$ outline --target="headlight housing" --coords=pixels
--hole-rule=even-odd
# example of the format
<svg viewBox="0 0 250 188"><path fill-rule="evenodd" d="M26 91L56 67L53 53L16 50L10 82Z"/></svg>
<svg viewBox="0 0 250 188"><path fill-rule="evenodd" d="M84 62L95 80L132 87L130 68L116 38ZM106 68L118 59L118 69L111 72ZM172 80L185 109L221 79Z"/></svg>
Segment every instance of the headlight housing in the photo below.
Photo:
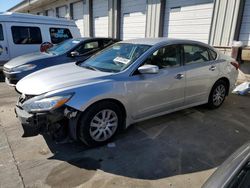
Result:
<svg viewBox="0 0 250 188"><path fill-rule="evenodd" d="M26 65L22 65L12 68L11 71L12 72L18 73L24 71L28 71L33 69L37 66L33 64L24 64Z"/></svg>
<svg viewBox="0 0 250 188"><path fill-rule="evenodd" d="M52 110L56 109L60 107L70 100L70 99L73 95L74 94L70 94L66 95L54 96L42 98L40 99L36 99L34 98L25 102L24 103L22 107L25 111L33 113L38 112L43 112Z"/></svg>

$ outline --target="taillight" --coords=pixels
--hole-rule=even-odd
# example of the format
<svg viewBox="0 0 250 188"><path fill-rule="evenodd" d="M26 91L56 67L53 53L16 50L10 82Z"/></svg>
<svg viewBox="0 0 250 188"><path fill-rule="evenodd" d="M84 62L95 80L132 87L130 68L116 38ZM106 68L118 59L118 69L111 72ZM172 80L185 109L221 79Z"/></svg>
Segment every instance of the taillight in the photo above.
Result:
<svg viewBox="0 0 250 188"><path fill-rule="evenodd" d="M236 61L234 61L230 63L237 69L235 70L238 70L240 66L238 62Z"/></svg>

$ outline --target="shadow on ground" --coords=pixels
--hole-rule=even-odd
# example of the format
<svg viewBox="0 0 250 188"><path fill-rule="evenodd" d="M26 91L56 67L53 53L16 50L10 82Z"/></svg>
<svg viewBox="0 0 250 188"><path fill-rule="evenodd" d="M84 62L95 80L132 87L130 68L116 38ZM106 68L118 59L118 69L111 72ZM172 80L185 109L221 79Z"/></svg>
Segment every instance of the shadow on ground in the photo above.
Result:
<svg viewBox="0 0 250 188"><path fill-rule="evenodd" d="M237 96L230 96L229 98L221 108L216 110L209 110L202 106L185 110L160 117L145 121L131 127L117 137L115 141L115 147L109 147L105 146L96 148L89 149L78 143L64 144L57 144L48 137L44 138L54 155L51 159L66 161L59 166L53 169L47 179L47 183L51 185L50 182L57 183L69 179L69 173L76 173L75 170L70 170L73 166L82 169L82 174L76 176L83 181L88 181L95 173L99 169L105 172L132 178L154 180L181 174L185 174L210 169L218 166L234 151L244 143L249 140L250 130L249 122L250 120L249 114L250 110L250 96L243 97Z"/></svg>

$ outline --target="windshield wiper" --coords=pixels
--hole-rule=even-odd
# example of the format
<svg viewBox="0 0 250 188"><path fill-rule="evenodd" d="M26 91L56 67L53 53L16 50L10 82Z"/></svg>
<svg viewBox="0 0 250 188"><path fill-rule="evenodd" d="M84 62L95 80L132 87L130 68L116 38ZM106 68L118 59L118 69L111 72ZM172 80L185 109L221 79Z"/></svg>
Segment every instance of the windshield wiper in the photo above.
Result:
<svg viewBox="0 0 250 188"><path fill-rule="evenodd" d="M88 65L84 65L81 67L85 67L84 68L96 71L100 71L94 67Z"/></svg>

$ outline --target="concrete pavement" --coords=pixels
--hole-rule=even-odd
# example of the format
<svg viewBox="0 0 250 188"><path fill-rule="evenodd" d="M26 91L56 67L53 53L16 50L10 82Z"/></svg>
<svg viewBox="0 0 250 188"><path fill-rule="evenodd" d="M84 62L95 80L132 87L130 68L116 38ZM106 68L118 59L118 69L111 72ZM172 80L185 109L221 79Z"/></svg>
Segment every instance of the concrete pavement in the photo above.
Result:
<svg viewBox="0 0 250 188"><path fill-rule="evenodd" d="M155 187L159 188L164 187L176 187L180 188L185 187L200 187L215 169L219 165L234 151L244 143L250 139L250 118L249 114L250 110L250 96L242 96L230 95L220 109L214 110L209 110L202 106L185 110L149 120L133 125L123 133L117 136L114 142L116 147L109 147L105 146L97 148L89 149L79 143L57 144L48 136L39 136L27 138L21 138L22 130L19 122L15 117L13 109L18 96L13 89L7 87L4 83L0 83L0 187L89 187L93 188L132 187Z"/></svg>

